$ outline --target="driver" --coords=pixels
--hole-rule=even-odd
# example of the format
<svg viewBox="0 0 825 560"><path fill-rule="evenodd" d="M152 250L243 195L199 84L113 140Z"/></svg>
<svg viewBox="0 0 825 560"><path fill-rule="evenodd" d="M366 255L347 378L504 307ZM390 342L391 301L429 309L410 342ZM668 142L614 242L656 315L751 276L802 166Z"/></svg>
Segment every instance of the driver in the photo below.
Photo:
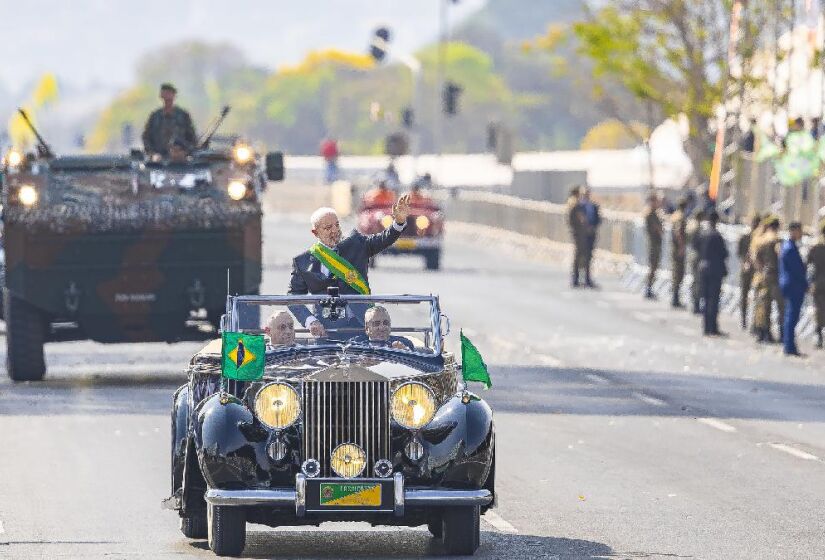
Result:
<svg viewBox="0 0 825 560"><path fill-rule="evenodd" d="M272 314L268 321L264 331L270 338L272 347L286 347L295 345L295 331L293 318L287 311L281 311Z"/></svg>
<svg viewBox="0 0 825 560"><path fill-rule="evenodd" d="M163 102L163 106L151 113L146 123L142 138L144 145L144 149L148 157L157 159L169 156L170 141L178 137L184 143L187 151L195 147L197 140L191 117L187 111L174 104L177 92L176 88L171 84L165 83L160 86L160 97Z"/></svg>
<svg viewBox="0 0 825 560"><path fill-rule="evenodd" d="M366 193L363 198L363 206L368 208L379 207L392 207L395 202L396 197L395 192L389 189L386 180L382 179L378 181L377 186Z"/></svg>
<svg viewBox="0 0 825 560"><path fill-rule="evenodd" d="M411 341L405 337L395 336L391 334L391 319L388 310L384 307L380 305L375 305L367 310L365 314L365 334L354 338L353 342L360 343L367 343L373 346L385 346L402 350L415 350Z"/></svg>

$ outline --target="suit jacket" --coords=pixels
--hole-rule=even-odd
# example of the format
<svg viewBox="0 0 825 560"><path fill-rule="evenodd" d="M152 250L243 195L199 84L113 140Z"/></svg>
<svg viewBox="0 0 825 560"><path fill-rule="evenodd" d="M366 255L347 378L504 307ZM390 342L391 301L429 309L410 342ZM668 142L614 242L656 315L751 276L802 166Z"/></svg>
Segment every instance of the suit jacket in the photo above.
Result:
<svg viewBox="0 0 825 560"><path fill-rule="evenodd" d="M726 260L728 256L728 251L724 240L719 232L714 229L709 229L700 234L698 241L700 262L699 267L700 273L710 278L715 278L720 279L727 275Z"/></svg>
<svg viewBox="0 0 825 560"><path fill-rule="evenodd" d="M359 294L350 285L332 274L326 275L321 273L321 263L308 250L294 257L288 293L289 295L326 294L327 288L337 286L341 294ZM355 230L348 236L340 241L335 248L338 254L354 266L369 285L368 266L371 258L392 245L399 237L401 232L391 225L382 232L371 235L365 235ZM312 314L306 306L291 306L290 310L302 326L308 317ZM355 314L359 321L363 325L363 312L359 309L366 306L358 306L359 308Z"/></svg>
<svg viewBox="0 0 825 560"><path fill-rule="evenodd" d="M781 292L786 298L803 299L808 286L806 275L806 268L803 262L797 246L795 242L789 239L782 243L779 259L779 281Z"/></svg>

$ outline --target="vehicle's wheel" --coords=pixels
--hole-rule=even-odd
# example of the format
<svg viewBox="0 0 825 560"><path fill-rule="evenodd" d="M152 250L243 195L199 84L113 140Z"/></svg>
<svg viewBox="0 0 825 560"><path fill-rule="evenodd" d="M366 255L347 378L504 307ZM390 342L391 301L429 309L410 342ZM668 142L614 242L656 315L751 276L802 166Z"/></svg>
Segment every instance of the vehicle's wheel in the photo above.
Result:
<svg viewBox="0 0 825 560"><path fill-rule="evenodd" d="M443 530L442 520L440 516L430 519L427 524L427 527L432 536L438 539L442 539L443 533L442 528Z"/></svg>
<svg viewBox="0 0 825 560"><path fill-rule="evenodd" d="M240 556L245 546L246 529L245 512L242 508L223 506L213 506L209 503L207 509L208 541L209 547L217 556Z"/></svg>
<svg viewBox="0 0 825 560"><path fill-rule="evenodd" d="M9 377L16 381L35 381L42 380L46 369L43 348L45 342L48 323L42 313L26 302L13 296L8 290L4 288L3 293L6 320L7 366Z"/></svg>
<svg viewBox="0 0 825 560"><path fill-rule="evenodd" d="M478 548L480 541L480 513L478 505L468 507L461 507L445 508L442 520L443 541L446 551L449 555L472 555Z"/></svg>
<svg viewBox="0 0 825 560"><path fill-rule="evenodd" d="M427 270L438 270L440 267L440 259L441 255L440 250L437 250L426 253L425 258L425 264Z"/></svg>
<svg viewBox="0 0 825 560"><path fill-rule="evenodd" d="M182 517L181 519L180 528L183 535L188 538L193 539L203 539L207 537L208 533L206 512L201 512L189 517Z"/></svg>

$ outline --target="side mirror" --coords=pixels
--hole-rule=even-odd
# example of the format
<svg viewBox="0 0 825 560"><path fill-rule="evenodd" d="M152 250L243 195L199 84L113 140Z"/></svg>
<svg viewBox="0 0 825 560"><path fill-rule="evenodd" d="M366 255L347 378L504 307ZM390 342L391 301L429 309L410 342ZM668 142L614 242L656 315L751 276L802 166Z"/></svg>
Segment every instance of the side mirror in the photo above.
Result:
<svg viewBox="0 0 825 560"><path fill-rule="evenodd" d="M265 162L267 179L271 181L283 181L285 176L283 152L270 152L266 154Z"/></svg>
<svg viewBox="0 0 825 560"><path fill-rule="evenodd" d="M451 328L450 320L448 316L442 313L440 316L441 326L440 324L441 332L441 337L445 337L450 334Z"/></svg>

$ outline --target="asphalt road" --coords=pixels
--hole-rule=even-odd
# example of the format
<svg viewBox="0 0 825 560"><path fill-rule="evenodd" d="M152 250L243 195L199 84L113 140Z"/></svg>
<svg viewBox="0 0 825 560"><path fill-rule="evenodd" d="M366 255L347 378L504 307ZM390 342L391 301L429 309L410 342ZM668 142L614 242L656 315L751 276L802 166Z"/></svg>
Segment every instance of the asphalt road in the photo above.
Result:
<svg viewBox="0 0 825 560"><path fill-rule="evenodd" d="M496 409L499 507L484 520L478 558L639 558L776 559L825 557L825 351L803 360L784 358L778 346L756 348L727 318L722 325L734 335L728 339L702 339L696 318L624 291L618 279L603 278L601 291L570 290L561 264L526 259L513 250L454 228L447 238L443 271L428 274L418 258L382 258L371 276L374 292L440 293L443 308L452 320L451 348L456 348L459 327L474 340L491 366L494 388L482 394ZM0 378L0 558L131 558L212 557L204 541L183 538L176 515L159 507L169 492L169 410L172 391L184 381L183 368L199 343L106 346L82 341L47 345L48 375L42 384L12 384ZM325 524L319 529L273 529L249 525L247 558L395 558L437 556L443 552L424 529L373 529L361 524ZM290 257L311 242L304 216L272 215L265 222L265 292L282 293L287 285Z"/></svg>

